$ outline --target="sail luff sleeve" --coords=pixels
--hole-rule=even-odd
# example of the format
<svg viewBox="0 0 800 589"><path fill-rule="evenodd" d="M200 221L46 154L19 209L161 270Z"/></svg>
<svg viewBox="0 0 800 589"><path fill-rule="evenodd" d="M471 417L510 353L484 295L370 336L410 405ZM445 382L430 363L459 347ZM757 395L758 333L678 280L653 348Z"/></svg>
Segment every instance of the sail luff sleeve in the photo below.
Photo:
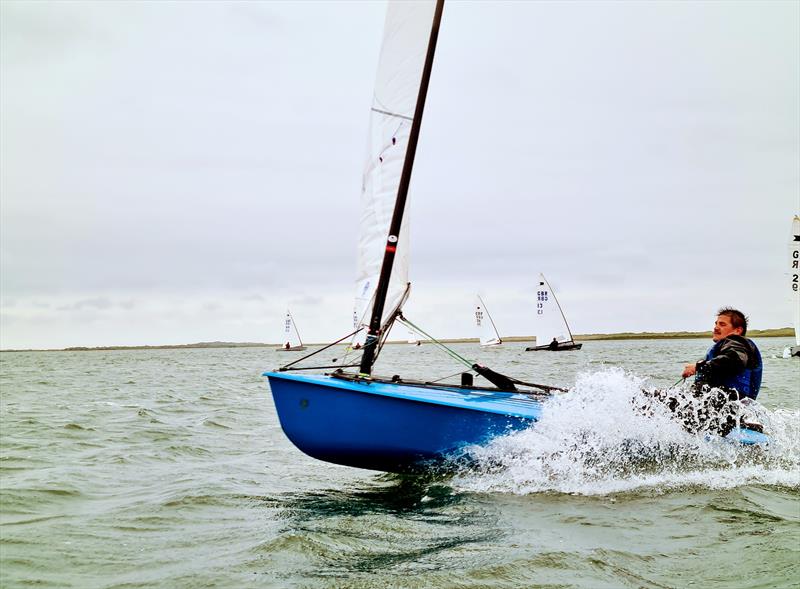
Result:
<svg viewBox="0 0 800 589"><path fill-rule="evenodd" d="M369 326L369 330L360 368L361 373L370 374L376 356L374 342L378 338L382 322L382 317L400 234L405 206L424 109L444 2L444 0L437 0L431 26L413 119L410 130L408 146L406 151L393 214L386 241L382 264Z"/></svg>
<svg viewBox="0 0 800 589"><path fill-rule="evenodd" d="M387 237L394 212L422 78L435 8L435 0L407 2L389 1L371 109L367 147L362 181L361 204L354 306L357 325L368 324L384 257ZM406 218L401 227L384 309L393 309L402 296L408 282L408 258L409 224ZM388 319L384 315L382 324Z"/></svg>

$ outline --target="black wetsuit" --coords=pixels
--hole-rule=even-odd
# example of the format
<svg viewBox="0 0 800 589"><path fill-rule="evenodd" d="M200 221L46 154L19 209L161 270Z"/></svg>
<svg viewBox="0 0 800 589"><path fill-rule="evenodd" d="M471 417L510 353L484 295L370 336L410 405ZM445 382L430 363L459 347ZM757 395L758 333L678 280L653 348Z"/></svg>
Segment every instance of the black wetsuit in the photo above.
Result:
<svg viewBox="0 0 800 589"><path fill-rule="evenodd" d="M762 363L760 353L754 343L746 337L731 335L715 343L709 350L705 359L696 363L695 381L691 390L692 399L684 396L670 394L666 391L658 391L652 395L666 404L682 422L687 430L693 432L703 429L725 436L737 425L738 408L733 402L745 397L755 398L760 387Z"/></svg>

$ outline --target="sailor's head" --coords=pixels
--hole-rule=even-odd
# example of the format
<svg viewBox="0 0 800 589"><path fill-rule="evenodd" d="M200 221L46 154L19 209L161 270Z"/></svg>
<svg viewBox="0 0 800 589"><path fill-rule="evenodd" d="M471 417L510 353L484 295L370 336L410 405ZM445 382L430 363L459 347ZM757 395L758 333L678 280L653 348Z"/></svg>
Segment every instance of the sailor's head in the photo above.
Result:
<svg viewBox="0 0 800 589"><path fill-rule="evenodd" d="M724 307L718 311L712 335L712 341L717 342L731 335L746 335L748 319L741 311L728 307Z"/></svg>

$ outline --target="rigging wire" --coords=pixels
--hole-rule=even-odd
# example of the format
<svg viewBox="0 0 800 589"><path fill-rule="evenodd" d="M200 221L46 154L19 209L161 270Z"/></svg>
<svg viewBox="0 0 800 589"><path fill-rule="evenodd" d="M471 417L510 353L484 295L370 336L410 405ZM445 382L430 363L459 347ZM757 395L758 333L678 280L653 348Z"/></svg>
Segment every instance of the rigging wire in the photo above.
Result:
<svg viewBox="0 0 800 589"><path fill-rule="evenodd" d="M429 334L424 330L403 316L402 312L398 310L391 320L387 322L381 337L369 343L365 343L360 349L361 350L368 346L378 346L376 357L387 341L389 333L394 324L394 320L398 320L415 333L423 336L443 350L448 355L455 360L465 365L470 371L474 372L479 376L483 376L496 384L493 379L487 376L487 372L513 383L534 387L550 392L554 391L567 392L567 389L523 381L495 373L465 358ZM301 370L315 368L333 368L334 366L304 367L290 368L295 364L319 353L353 336L363 330L363 326L349 334L322 348L279 368L278 371ZM346 363L350 351L356 350L348 347L348 351L342 359L342 363L338 368L354 367L359 365ZM429 382L439 382L460 374L462 371Z"/></svg>
<svg viewBox="0 0 800 589"><path fill-rule="evenodd" d="M353 347L352 339L345 349L343 356L343 362L348 360L354 353L359 352L367 345L366 342L357 346L359 347ZM344 338L352 337L361 332L366 328L361 324L357 329L348 336Z"/></svg>
<svg viewBox="0 0 800 589"><path fill-rule="evenodd" d="M335 345L356 334L361 328L357 330L324 347L314 351L290 363L283 366L278 369L280 371L285 371L290 369L290 367L327 349Z"/></svg>
<svg viewBox="0 0 800 589"><path fill-rule="evenodd" d="M462 363L480 376L483 376L492 382L496 385L498 384L488 376L487 373L495 373L480 366L475 362L469 360L463 357L428 334L418 326L414 324L404 317L402 313L398 313L397 318L406 325L410 327L428 338L435 344L441 348L449 355L456 360ZM548 391L556 390L566 392L566 389L522 381L503 375L496 374L498 377L514 383L539 388Z"/></svg>
<svg viewBox="0 0 800 589"><path fill-rule="evenodd" d="M476 368L477 364L464 358L428 334L418 326L414 324L402 315L402 313L398 313L397 317L403 324L429 339L444 350L448 355L469 367L470 370L476 372L479 376L483 375ZM569 391L565 388L528 382L511 377L503 377L514 383L529 386L550 392L555 391L564 393Z"/></svg>
<svg viewBox="0 0 800 589"><path fill-rule="evenodd" d="M397 318L399 321L419 334L424 336L443 350L454 359L465 365L471 370L475 363L461 356L446 346L444 344L404 317L402 313L398 313Z"/></svg>

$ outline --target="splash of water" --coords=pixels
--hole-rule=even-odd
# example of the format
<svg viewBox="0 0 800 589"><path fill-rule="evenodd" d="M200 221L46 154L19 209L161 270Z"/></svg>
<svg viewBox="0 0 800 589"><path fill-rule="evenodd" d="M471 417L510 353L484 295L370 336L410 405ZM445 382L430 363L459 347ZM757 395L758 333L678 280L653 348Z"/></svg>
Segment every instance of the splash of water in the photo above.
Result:
<svg viewBox="0 0 800 589"><path fill-rule="evenodd" d="M745 484L761 484L800 487L800 431L797 411L780 410L770 411L757 405L755 416L770 436L771 442L768 447L746 447L703 431L688 433L666 407L655 402L643 390L646 380L613 368L579 375L574 388L546 404L540 421L532 428L497 439L487 446L467 448L473 466L459 472L452 481L455 487L470 491L526 494L540 492L561 492L588 495L608 494L646 488L665 490L697 485L712 488L730 488Z"/></svg>

